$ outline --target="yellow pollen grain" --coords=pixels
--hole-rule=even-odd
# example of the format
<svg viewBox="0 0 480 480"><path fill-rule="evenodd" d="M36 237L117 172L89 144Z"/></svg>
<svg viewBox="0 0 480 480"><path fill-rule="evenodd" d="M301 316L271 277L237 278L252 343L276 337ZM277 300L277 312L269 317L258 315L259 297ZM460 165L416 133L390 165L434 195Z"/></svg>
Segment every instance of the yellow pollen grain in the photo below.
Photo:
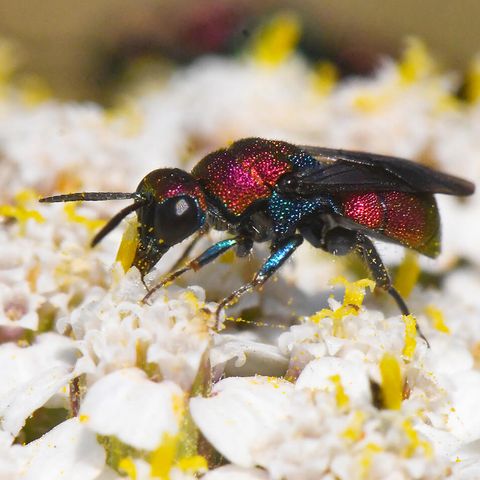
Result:
<svg viewBox="0 0 480 480"><path fill-rule="evenodd" d="M416 342L417 331L416 320L414 316L410 314L411 315L402 315L402 319L405 323L405 344L403 350L403 354L406 359L411 360L415 352L416 346L417 340Z"/></svg>
<svg viewBox="0 0 480 480"><path fill-rule="evenodd" d="M132 458L130 457L125 457L120 460L118 464L119 469L126 473L129 479L133 480L137 480L137 472L135 464Z"/></svg>
<svg viewBox="0 0 480 480"><path fill-rule="evenodd" d="M294 51L300 38L301 32L300 22L296 14L284 12L276 15L267 23L261 27L254 37L251 47L251 55L258 63L269 66L277 66L284 62Z"/></svg>
<svg viewBox="0 0 480 480"><path fill-rule="evenodd" d="M185 398L181 395L173 395L172 400L172 409L175 416L179 422L183 418L185 411Z"/></svg>
<svg viewBox="0 0 480 480"><path fill-rule="evenodd" d="M89 421L89 416L85 414L81 414L80 416L79 414L79 420L81 423L85 423Z"/></svg>
<svg viewBox="0 0 480 480"><path fill-rule="evenodd" d="M219 261L221 262L219 263L229 264L233 264L236 260L236 256L234 250L229 250L222 255L221 254Z"/></svg>
<svg viewBox="0 0 480 480"><path fill-rule="evenodd" d="M128 223L123 235L116 257L116 261L120 263L125 273L132 265L134 259L138 244L138 222L135 220L130 220Z"/></svg>
<svg viewBox="0 0 480 480"><path fill-rule="evenodd" d="M329 380L334 384L335 390L335 395L336 403L338 408L344 408L348 407L349 403L349 398L345 391L341 381L340 375L336 374L329 377Z"/></svg>
<svg viewBox="0 0 480 480"><path fill-rule="evenodd" d="M432 305L428 305L425 309L425 312L430 319L432 320L434 328L443 333L450 334L451 332L449 328L445 323L444 313L439 309Z"/></svg>
<svg viewBox="0 0 480 480"><path fill-rule="evenodd" d="M391 354L385 353L380 362L381 386L382 401L385 408L396 410L400 409L402 401L403 391L403 385L400 367L398 360Z"/></svg>
<svg viewBox="0 0 480 480"><path fill-rule="evenodd" d="M420 268L418 260L418 255L410 250L406 250L405 255L399 267L395 278L394 285L395 287L403 298L408 298L410 295L418 280L420 273Z"/></svg>

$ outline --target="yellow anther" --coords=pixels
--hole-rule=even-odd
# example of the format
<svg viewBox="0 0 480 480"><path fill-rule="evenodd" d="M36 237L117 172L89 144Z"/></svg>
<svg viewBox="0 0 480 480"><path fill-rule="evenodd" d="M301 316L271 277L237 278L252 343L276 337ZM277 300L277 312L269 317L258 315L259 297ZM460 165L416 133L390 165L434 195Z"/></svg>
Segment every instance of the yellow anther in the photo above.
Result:
<svg viewBox="0 0 480 480"><path fill-rule="evenodd" d="M348 427L344 431L342 434L343 437L354 442L359 440L364 437L363 427L366 417L364 412L360 410L356 410L353 415L352 421Z"/></svg>
<svg viewBox="0 0 480 480"><path fill-rule="evenodd" d="M345 291L343 303L344 306L348 306L361 307L366 293L366 287L373 291L375 287L375 282L369 279L362 279L354 282L350 282L342 276L339 276L332 280L331 284L335 285L337 284L341 284L345 286Z"/></svg>
<svg viewBox="0 0 480 480"><path fill-rule="evenodd" d="M424 43L417 38L413 37L407 38L407 40L405 49L398 65L398 72L402 83L407 84L411 84L432 74L436 69L435 63Z"/></svg>
<svg viewBox="0 0 480 480"><path fill-rule="evenodd" d="M345 392L344 388L342 384L340 375L336 374L329 377L330 381L334 384L335 390L335 396L338 409L339 408L343 408L348 407L349 403L349 397Z"/></svg>
<svg viewBox="0 0 480 480"><path fill-rule="evenodd" d="M403 453L407 457L412 457L416 452L420 447L423 451L426 457L431 458L433 454L433 450L431 445L425 440L421 440L417 432L413 427L411 421L407 419L402 424L403 428L409 442L409 443L405 448Z"/></svg>
<svg viewBox="0 0 480 480"><path fill-rule="evenodd" d="M186 457L179 460L176 466L180 469L185 472L190 473L204 472L208 470L208 463L205 457L199 455L195 455L190 457Z"/></svg>
<svg viewBox="0 0 480 480"><path fill-rule="evenodd" d="M312 85L315 92L322 96L327 96L333 89L338 79L339 75L338 70L334 64L327 61L323 61L316 64L313 70L312 75Z"/></svg>
<svg viewBox="0 0 480 480"><path fill-rule="evenodd" d="M403 385L399 362L392 354L385 353L380 362L381 386L382 401L385 408L396 410L400 409L402 401Z"/></svg>
<svg viewBox="0 0 480 480"><path fill-rule="evenodd" d="M402 297L408 298L417 282L420 274L420 267L418 261L418 255L412 251L406 250L403 260L399 267L395 278L394 285Z"/></svg>
<svg viewBox="0 0 480 480"><path fill-rule="evenodd" d="M129 479L132 480L136 480L137 478L137 472L135 464L132 458L130 457L125 457L120 460L118 464L119 469L126 473Z"/></svg>
<svg viewBox="0 0 480 480"><path fill-rule="evenodd" d="M416 347L416 341L417 331L416 320L414 316L410 314L411 315L403 315L402 318L405 323L405 343L404 348L402 353L407 360L412 360Z"/></svg>
<svg viewBox="0 0 480 480"><path fill-rule="evenodd" d="M381 452L382 448L378 445L374 443L370 443L365 446L360 460L361 472L361 478L366 479L370 478L370 471L372 464L374 455Z"/></svg>
<svg viewBox="0 0 480 480"><path fill-rule="evenodd" d="M434 328L441 332L448 334L451 334L449 327L445 324L445 320L443 312L439 309L432 305L428 305L425 309L425 313L432 319Z"/></svg>
<svg viewBox="0 0 480 480"><path fill-rule="evenodd" d="M119 248L117 252L116 261L121 263L122 267L125 272L129 270L132 265L134 259L138 243L138 221L133 219L128 221L127 226L124 232Z"/></svg>
<svg viewBox="0 0 480 480"><path fill-rule="evenodd" d="M252 44L251 51L253 58L260 63L266 65L275 66L280 64L286 60L294 51L298 43L301 32L300 22L296 14L284 12L276 15L267 23L261 27L254 37Z"/></svg>
<svg viewBox="0 0 480 480"><path fill-rule="evenodd" d="M77 206L77 202L73 203L68 203L64 205L64 210L69 221L80 224L84 225L88 229L92 231L96 230L101 227L105 224L104 220L93 219L77 214L76 210Z"/></svg>
<svg viewBox="0 0 480 480"><path fill-rule="evenodd" d="M0 205L0 216L15 218L20 223L20 233L24 235L27 221L31 219L39 223L43 223L45 220L43 216L36 210L29 210L27 206L38 199L38 195L31 190L23 190L15 195L15 200L17 205Z"/></svg>
<svg viewBox="0 0 480 480"><path fill-rule="evenodd" d="M466 76L465 93L466 98L468 102L474 103L478 102L480 98L480 55L475 57L471 63L468 71Z"/></svg>
<svg viewBox="0 0 480 480"><path fill-rule="evenodd" d="M155 478L159 478L162 480L168 480L170 471L173 467L177 450L178 436L165 433L161 443L150 455L150 475Z"/></svg>

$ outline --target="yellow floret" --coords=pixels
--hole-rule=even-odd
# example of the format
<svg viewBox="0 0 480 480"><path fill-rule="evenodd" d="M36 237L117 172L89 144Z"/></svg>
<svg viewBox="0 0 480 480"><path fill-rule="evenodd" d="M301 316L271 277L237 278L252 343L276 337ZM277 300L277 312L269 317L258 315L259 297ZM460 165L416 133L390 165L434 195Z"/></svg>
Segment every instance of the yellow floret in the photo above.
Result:
<svg viewBox="0 0 480 480"><path fill-rule="evenodd" d="M381 384L381 388L382 400L385 408L396 410L400 409L402 401L402 396L403 388L402 377L399 363L395 356L388 353L385 353L380 362Z"/></svg>
<svg viewBox="0 0 480 480"><path fill-rule="evenodd" d="M292 54L296 47L300 38L301 30L299 19L295 14L285 12L276 15L256 33L252 43L251 52L254 59L260 63L266 65L275 66L280 64L284 61Z"/></svg>

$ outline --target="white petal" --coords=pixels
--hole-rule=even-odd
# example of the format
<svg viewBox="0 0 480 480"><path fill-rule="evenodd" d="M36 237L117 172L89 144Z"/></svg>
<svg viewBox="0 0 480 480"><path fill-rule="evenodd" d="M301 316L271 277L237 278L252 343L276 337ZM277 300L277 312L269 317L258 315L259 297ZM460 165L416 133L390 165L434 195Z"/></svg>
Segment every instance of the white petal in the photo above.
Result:
<svg viewBox="0 0 480 480"><path fill-rule="evenodd" d="M245 468L232 465L227 465L221 467L214 470L209 471L206 475L202 477L202 480L267 480L270 478L266 471L260 469L252 468Z"/></svg>
<svg viewBox="0 0 480 480"><path fill-rule="evenodd" d="M33 380L24 383L11 390L0 399L0 408L1 424L3 429L15 436L19 433L25 423L26 419L36 410L42 406L72 378L71 368L58 366L39 373Z"/></svg>
<svg viewBox="0 0 480 480"><path fill-rule="evenodd" d="M158 383L148 380L144 372L138 369L123 369L112 373L100 379L89 389L81 407L80 415L84 417L85 424L94 431L103 435L114 435L127 444L139 449L153 450L160 444L165 433L173 434L177 433L180 417L176 408L183 399L183 392L175 383L166 381Z"/></svg>
<svg viewBox="0 0 480 480"><path fill-rule="evenodd" d="M309 362L300 375L296 383L295 389L316 389L326 391L332 391L336 389L331 377L335 375L340 375L341 383L346 393L352 402L360 404L370 403L371 399L371 395L367 371L363 364L357 363L337 357L325 357Z"/></svg>
<svg viewBox="0 0 480 480"><path fill-rule="evenodd" d="M255 466L255 445L267 439L272 432L278 427L278 422L285 418L289 401L289 394L293 389L293 385L287 381L258 376L246 378L228 378L219 382L214 386L211 396L207 398L197 397L190 400L190 410L193 418L199 428L212 445L224 456L233 463L245 467Z"/></svg>
<svg viewBox="0 0 480 480"><path fill-rule="evenodd" d="M79 422L78 418L73 418L60 424L42 437L24 447L27 457L21 476L21 480L84 480L95 479L103 469L105 461L105 453L103 448L97 443L95 434Z"/></svg>
<svg viewBox="0 0 480 480"><path fill-rule="evenodd" d="M39 336L35 344L29 347L21 348L13 344L5 344L0 347L0 373L2 380L0 387L0 413L2 428L15 436L19 433L26 420L34 411L42 406L65 385L71 379L77 351L72 340L55 334L47 334Z"/></svg>

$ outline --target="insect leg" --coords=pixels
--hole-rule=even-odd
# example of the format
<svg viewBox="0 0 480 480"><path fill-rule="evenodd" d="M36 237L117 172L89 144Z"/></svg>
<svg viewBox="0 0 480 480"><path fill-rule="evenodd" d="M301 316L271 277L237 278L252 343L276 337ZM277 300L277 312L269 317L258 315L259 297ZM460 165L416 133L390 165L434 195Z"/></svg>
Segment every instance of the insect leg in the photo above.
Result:
<svg viewBox="0 0 480 480"><path fill-rule="evenodd" d="M189 244L186 248L182 253L182 254L174 264L171 269L171 272L176 271L185 261L189 256L191 252L200 239L207 233L207 230L201 230Z"/></svg>
<svg viewBox="0 0 480 480"><path fill-rule="evenodd" d="M405 302L399 293L392 284L390 276L385 266L372 241L363 233L350 230L340 227L336 227L327 232L325 236L325 249L329 252L335 255L344 255L354 251L361 255L369 269L377 285L384 290L393 298L403 315L409 315L410 312ZM428 341L417 324L417 331L420 337L430 346Z"/></svg>
<svg viewBox="0 0 480 480"><path fill-rule="evenodd" d="M238 244L243 238L236 237L220 241L211 246L201 254L181 268L172 272L159 283L152 288L145 296L141 302L145 302L150 298L153 293L168 283L169 283L188 271L193 270L197 271L202 267L214 260L231 248Z"/></svg>
<svg viewBox="0 0 480 480"><path fill-rule="evenodd" d="M303 242L303 238L301 235L297 234L280 243L273 248L271 254L264 263L260 269L255 275L252 281L242 286L223 299L219 304L216 311L217 325L217 329L221 328L219 317L221 310L227 307L239 299L243 294L252 289L265 283L272 274L276 272Z"/></svg>

